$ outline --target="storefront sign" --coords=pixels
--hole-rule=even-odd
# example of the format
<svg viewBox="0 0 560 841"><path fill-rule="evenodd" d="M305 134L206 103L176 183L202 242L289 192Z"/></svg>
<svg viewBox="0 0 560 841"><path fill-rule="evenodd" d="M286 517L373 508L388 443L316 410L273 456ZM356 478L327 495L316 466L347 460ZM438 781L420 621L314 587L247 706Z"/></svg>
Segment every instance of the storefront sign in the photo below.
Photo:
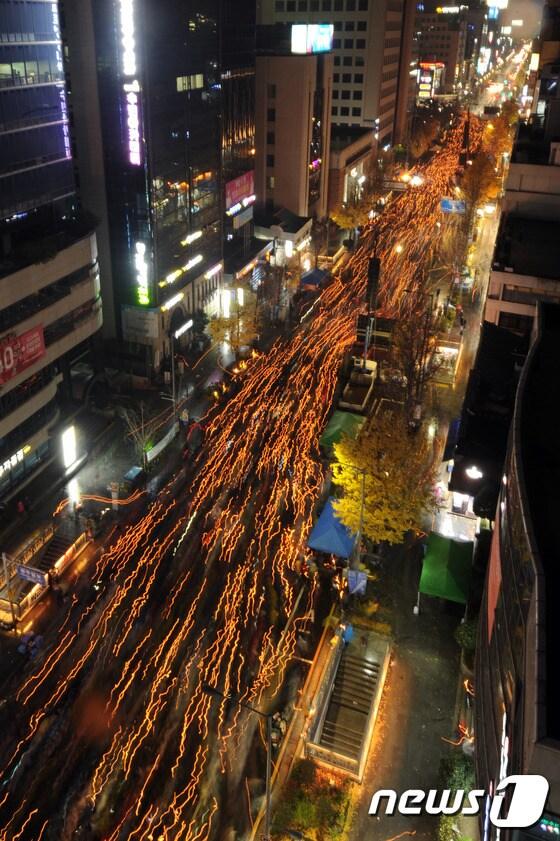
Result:
<svg viewBox="0 0 560 841"><path fill-rule="evenodd" d="M45 587L48 585L48 578L47 574L36 568L21 564L17 564L16 567L17 574L20 578Z"/></svg>
<svg viewBox="0 0 560 841"><path fill-rule="evenodd" d="M225 187L226 197L226 210L241 202L245 198L254 195L254 171L250 171L226 183Z"/></svg>
<svg viewBox="0 0 560 841"><path fill-rule="evenodd" d="M3 384L33 364L45 354L45 348L43 330L42 325L33 328L18 336L12 335L0 340L0 384Z"/></svg>
<svg viewBox="0 0 560 841"><path fill-rule="evenodd" d="M10 471L24 460L25 456L31 452L31 445L26 445L20 449L9 458L2 463L0 463L0 478L6 473Z"/></svg>
<svg viewBox="0 0 560 841"><path fill-rule="evenodd" d="M233 226L234 230L235 230L241 227L253 218L253 208L248 206L245 210L233 217Z"/></svg>
<svg viewBox="0 0 560 841"><path fill-rule="evenodd" d="M136 242L134 260L138 302L142 305L149 305L150 301L149 287L148 266L146 259L146 245L142 242Z"/></svg>

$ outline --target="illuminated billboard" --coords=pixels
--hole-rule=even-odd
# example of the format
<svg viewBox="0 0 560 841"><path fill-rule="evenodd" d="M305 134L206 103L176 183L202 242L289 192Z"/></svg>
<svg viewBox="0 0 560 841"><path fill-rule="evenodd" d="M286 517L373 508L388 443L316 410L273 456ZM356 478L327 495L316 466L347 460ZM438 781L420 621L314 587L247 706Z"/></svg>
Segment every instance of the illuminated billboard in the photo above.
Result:
<svg viewBox="0 0 560 841"><path fill-rule="evenodd" d="M120 30L122 51L121 56L121 71L124 78L123 87L124 94L125 124L127 155L129 162L135 166L140 166L142 162L142 157L140 101L140 85L137 77L137 67L134 16L134 0L119 0L120 12Z"/></svg>
<svg viewBox="0 0 560 841"><path fill-rule="evenodd" d="M332 47L334 28L333 24L293 24L291 30L291 52L294 54L314 54L331 51Z"/></svg>
<svg viewBox="0 0 560 841"><path fill-rule="evenodd" d="M36 362L45 354L45 348L43 328L39 325L17 336L13 333L0 339L0 385L5 383Z"/></svg>

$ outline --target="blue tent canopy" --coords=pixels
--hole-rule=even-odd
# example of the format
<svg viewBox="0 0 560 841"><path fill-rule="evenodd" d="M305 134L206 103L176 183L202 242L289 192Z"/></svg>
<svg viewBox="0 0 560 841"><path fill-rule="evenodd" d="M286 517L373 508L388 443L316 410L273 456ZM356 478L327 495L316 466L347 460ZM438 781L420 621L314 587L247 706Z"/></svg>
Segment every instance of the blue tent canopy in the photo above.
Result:
<svg viewBox="0 0 560 841"><path fill-rule="evenodd" d="M328 273L327 271L317 268L315 268L310 270L301 276L300 281L301 285L319 286L322 281L327 277Z"/></svg>
<svg viewBox="0 0 560 841"><path fill-rule="evenodd" d="M307 545L313 550L335 555L342 558L349 558L354 548L355 538L343 524L339 521L333 507L333 500L331 496L327 501L323 510L308 539Z"/></svg>

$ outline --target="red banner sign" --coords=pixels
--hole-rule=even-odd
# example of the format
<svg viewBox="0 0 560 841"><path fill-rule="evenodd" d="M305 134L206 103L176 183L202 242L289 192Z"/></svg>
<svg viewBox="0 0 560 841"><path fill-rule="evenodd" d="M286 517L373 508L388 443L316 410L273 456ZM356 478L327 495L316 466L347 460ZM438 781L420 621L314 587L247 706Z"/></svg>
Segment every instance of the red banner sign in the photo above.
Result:
<svg viewBox="0 0 560 841"><path fill-rule="evenodd" d="M226 183L225 187L226 195L226 210L237 204L243 199L254 194L254 171L250 171Z"/></svg>
<svg viewBox="0 0 560 841"><path fill-rule="evenodd" d="M45 354L45 348L43 330L42 325L33 328L18 336L13 335L7 336L0 340L0 384L5 383L38 360Z"/></svg>

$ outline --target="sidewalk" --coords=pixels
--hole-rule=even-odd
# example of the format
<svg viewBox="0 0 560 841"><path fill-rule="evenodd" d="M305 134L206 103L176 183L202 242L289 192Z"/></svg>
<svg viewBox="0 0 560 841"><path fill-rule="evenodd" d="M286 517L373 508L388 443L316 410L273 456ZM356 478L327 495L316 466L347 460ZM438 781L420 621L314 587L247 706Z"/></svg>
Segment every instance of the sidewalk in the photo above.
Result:
<svg viewBox="0 0 560 841"><path fill-rule="evenodd" d="M303 687L300 692L299 701L285 736L282 742L279 754L274 764L271 783L272 787L271 792L272 811L287 782L295 762L302 755L304 743L311 720L311 712L316 694L321 683L325 669L333 651L330 641L334 631L327 624L323 633ZM262 807L255 819L248 841L255 841L260 837L259 833L264 819L265 807L264 802Z"/></svg>
<svg viewBox="0 0 560 841"><path fill-rule="evenodd" d="M62 467L57 453L47 467L23 489L20 496L15 497L8 505L0 523L0 549L15 554L32 534L52 524L52 515L58 503L63 499L83 493L110 496L111 482L121 482L127 471L137 463L134 446L121 419L111 419L82 407L75 407L74 411L67 412L65 425L75 424L79 450L84 453L81 465L68 476ZM219 363L229 364L231 360L227 348L211 347L178 384L179 406L187 407L191 417L198 418L206 412L210 401L205 390L211 385L222 380L225 375ZM163 391L153 391L124 396L132 403L146 402L153 414L172 408ZM160 464L149 475L147 480L153 484L154 477L162 470L162 461L170 458L176 462L184 444L183 436L178 435L159 460ZM27 500L25 515L18 514L16 504L20 497ZM115 402L119 402L124 398L115 395Z"/></svg>

